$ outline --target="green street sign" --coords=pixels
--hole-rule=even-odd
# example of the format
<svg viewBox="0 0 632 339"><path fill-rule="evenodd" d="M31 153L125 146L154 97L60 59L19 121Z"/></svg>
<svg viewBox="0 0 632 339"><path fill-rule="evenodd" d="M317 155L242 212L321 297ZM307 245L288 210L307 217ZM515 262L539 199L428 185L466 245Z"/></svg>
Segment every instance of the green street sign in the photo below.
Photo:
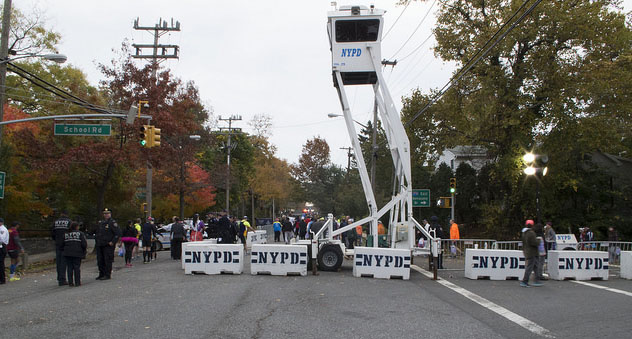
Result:
<svg viewBox="0 0 632 339"><path fill-rule="evenodd" d="M412 207L430 207L430 189L413 189L412 194Z"/></svg>
<svg viewBox="0 0 632 339"><path fill-rule="evenodd" d="M0 199L3 199L4 197L4 193L5 181L6 173L4 172L0 172Z"/></svg>
<svg viewBox="0 0 632 339"><path fill-rule="evenodd" d="M80 136L111 136L111 125L107 124L54 124L54 134L57 135Z"/></svg>

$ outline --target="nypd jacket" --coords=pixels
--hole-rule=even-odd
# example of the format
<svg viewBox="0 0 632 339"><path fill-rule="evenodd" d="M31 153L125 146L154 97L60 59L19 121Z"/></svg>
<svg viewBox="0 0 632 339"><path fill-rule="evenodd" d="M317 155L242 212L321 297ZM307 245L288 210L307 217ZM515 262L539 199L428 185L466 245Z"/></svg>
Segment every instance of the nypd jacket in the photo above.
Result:
<svg viewBox="0 0 632 339"><path fill-rule="evenodd" d="M69 231L64 234L64 240L61 248L63 256L73 257L77 257L81 258L85 257L87 250L87 242L86 237L84 233L80 231Z"/></svg>
<svg viewBox="0 0 632 339"><path fill-rule="evenodd" d="M70 223L71 223L71 219L67 217L61 217L55 221L52 228L51 233L52 238L55 242L56 248L59 249L62 247L64 240L64 234L68 231Z"/></svg>
<svg viewBox="0 0 632 339"><path fill-rule="evenodd" d="M114 245L119 240L120 236L120 230L115 220L110 218L111 219L100 221L98 225L95 239L96 241L96 246L108 246L110 242Z"/></svg>

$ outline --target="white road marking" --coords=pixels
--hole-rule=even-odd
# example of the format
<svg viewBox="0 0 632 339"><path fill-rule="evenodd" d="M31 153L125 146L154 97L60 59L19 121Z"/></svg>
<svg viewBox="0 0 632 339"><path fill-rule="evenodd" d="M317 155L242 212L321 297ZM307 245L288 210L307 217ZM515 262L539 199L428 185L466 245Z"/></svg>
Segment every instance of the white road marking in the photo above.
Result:
<svg viewBox="0 0 632 339"><path fill-rule="evenodd" d="M611 292L618 293L628 296L632 297L632 292L625 291L608 287L599 285L593 283L589 283L584 281L570 280L573 282L579 284L596 288L606 290Z"/></svg>
<svg viewBox="0 0 632 339"><path fill-rule="evenodd" d="M538 335L548 338L556 338L550 331L527 319L474 293L456 285L446 280L438 278L436 282L460 294L478 304L500 315L505 318ZM432 273L423 269L416 265L409 266L416 271L432 279L433 275Z"/></svg>

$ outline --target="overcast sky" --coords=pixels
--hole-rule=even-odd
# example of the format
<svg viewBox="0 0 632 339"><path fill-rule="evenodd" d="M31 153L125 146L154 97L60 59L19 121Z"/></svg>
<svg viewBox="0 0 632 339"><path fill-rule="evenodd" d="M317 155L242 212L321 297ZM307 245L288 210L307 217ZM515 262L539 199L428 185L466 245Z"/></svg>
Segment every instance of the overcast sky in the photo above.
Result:
<svg viewBox="0 0 632 339"><path fill-rule="evenodd" d="M48 28L62 34L59 52L67 55L69 63L83 71L94 86L103 78L96 68L96 63L109 63L114 56L112 49L118 49L126 38L132 43L153 43L153 34L132 29L134 20L139 17L140 26L154 26L160 19L180 21L181 31L166 34L158 42L180 45L180 58L162 63L184 81L192 81L198 86L202 100L216 116L242 115L243 120L235 125L249 132L249 122L255 114L268 114L273 120L271 142L278 147L277 156L291 163L296 162L306 141L318 135L328 141L333 163L346 166L346 151L340 149L351 144L342 118L327 118L328 113L341 113L340 104L331 78L331 57L326 29L327 11L332 9L331 0L272 0L268 1L120 0L98 1L74 0L13 0L13 6L28 14L34 7L44 12ZM385 9L385 32L392 28L383 41L382 58L398 59L398 66L384 70L385 78L398 109L402 107L400 98L418 87L424 92L442 86L448 81L454 66L435 58L431 49L436 42L430 37L438 5L434 0L412 3L407 7L396 4L396 0L339 2L338 5L357 4L367 5L374 3L377 8ZM372 118L373 96L370 86L353 86L347 88L354 118L363 124ZM630 9L632 0L626 0L626 9Z"/></svg>

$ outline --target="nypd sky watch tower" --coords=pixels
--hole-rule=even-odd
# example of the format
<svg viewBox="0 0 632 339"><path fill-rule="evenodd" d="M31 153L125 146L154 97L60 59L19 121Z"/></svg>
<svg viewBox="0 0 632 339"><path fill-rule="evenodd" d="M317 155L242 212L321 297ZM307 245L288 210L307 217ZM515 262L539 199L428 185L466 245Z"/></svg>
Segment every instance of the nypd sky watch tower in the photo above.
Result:
<svg viewBox="0 0 632 339"><path fill-rule="evenodd" d="M383 31L383 16L386 11L369 6L342 6L328 13L328 22L327 26L332 56L333 83L338 92L346 125L353 147L366 199L370 212L370 216L330 233L332 237L342 233L358 225L370 223L373 246L377 248L377 220L390 211L390 242L392 248L412 249L414 245L414 227L422 228L412 217L412 184L409 140L384 79L381 69L381 39ZM355 128L345 87L354 85L372 85L375 95L380 116L394 164L395 179L391 201L378 209Z"/></svg>

